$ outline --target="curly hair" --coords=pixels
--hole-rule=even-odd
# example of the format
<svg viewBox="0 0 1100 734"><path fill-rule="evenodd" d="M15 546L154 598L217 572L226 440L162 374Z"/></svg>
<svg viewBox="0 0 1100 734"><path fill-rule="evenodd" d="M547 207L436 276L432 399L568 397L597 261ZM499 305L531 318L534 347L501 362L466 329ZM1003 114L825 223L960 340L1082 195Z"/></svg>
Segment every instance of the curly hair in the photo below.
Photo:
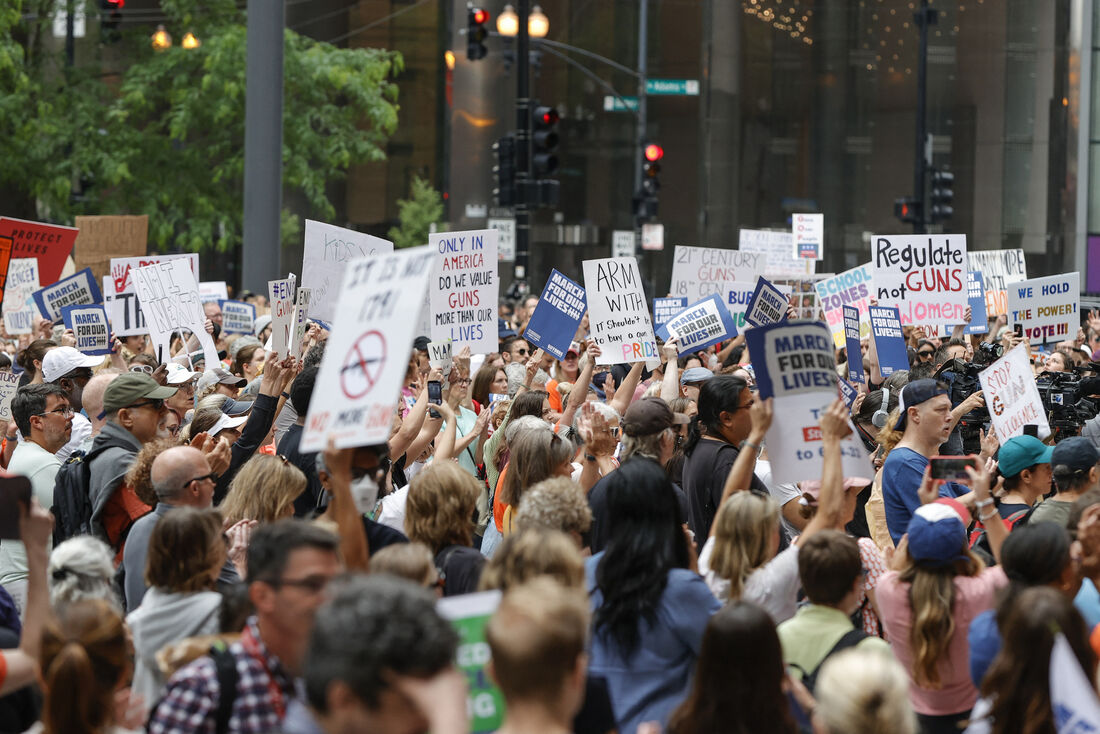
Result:
<svg viewBox="0 0 1100 734"><path fill-rule="evenodd" d="M479 590L499 589L503 591L541 576L549 576L568 588L583 590L585 575L584 562L575 542L559 531L546 528L531 528L507 536L483 569L479 582Z"/></svg>
<svg viewBox="0 0 1100 734"><path fill-rule="evenodd" d="M537 483L524 492L515 517L515 523L518 529L543 528L557 530L562 532L584 534L591 526L593 516L584 491L580 486L568 478L554 477Z"/></svg>
<svg viewBox="0 0 1100 734"><path fill-rule="evenodd" d="M157 456L167 449L180 445L180 441L175 438L162 438L143 445L134 459L123 481L132 488L140 500L151 507L155 508L159 501L151 479L151 471L152 465Z"/></svg>
<svg viewBox="0 0 1100 734"><path fill-rule="evenodd" d="M406 502L405 530L409 539L427 545L434 554L449 545L470 546L472 542L473 524L473 515L481 488L475 478L453 461L433 461L429 466L417 473L410 485Z"/></svg>

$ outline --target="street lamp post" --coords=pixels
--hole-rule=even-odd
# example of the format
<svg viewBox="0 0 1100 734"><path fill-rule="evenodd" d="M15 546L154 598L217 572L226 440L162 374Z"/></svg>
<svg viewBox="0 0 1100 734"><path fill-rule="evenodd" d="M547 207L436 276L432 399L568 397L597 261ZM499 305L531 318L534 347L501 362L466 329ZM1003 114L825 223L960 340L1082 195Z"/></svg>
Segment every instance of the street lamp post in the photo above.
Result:
<svg viewBox="0 0 1100 734"><path fill-rule="evenodd" d="M529 0L518 0L516 76L517 80L516 109L516 200L515 209L516 231L516 256L514 266L514 279L519 282L526 282L529 257L530 223L531 125L531 110L529 68Z"/></svg>

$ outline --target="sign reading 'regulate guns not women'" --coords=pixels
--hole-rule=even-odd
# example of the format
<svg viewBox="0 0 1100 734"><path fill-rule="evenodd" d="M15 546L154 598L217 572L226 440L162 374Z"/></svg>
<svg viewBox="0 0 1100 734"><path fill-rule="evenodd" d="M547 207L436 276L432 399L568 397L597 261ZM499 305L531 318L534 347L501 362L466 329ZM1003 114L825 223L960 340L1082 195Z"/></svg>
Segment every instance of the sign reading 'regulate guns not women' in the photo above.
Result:
<svg viewBox="0 0 1100 734"><path fill-rule="evenodd" d="M967 280L968 264L965 235L943 235L876 235L872 239L873 292L880 305L889 305L898 307L902 325L941 325L962 323L968 303Z"/></svg>

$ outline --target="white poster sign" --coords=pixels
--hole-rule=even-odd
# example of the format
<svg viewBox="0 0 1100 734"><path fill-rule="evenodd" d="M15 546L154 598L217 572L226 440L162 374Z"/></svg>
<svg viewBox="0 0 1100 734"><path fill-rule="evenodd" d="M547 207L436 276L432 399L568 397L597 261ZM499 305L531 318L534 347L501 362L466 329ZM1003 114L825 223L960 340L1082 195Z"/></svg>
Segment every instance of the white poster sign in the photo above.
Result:
<svg viewBox="0 0 1100 734"><path fill-rule="evenodd" d="M305 332L307 331L312 298L312 289L304 287L299 287L296 293L293 314L293 320L294 326L289 354L297 356L300 354Z"/></svg>
<svg viewBox="0 0 1100 734"><path fill-rule="evenodd" d="M1034 424L1039 426L1038 435L1041 439L1050 435L1050 429L1025 346L1020 344L978 374L979 379L993 428L1002 444L1009 439L1023 434L1025 425Z"/></svg>
<svg viewBox="0 0 1100 734"><path fill-rule="evenodd" d="M1080 272L1072 272L1064 274L1016 282L1008 286L1008 322L1011 327L1022 323L1024 336L1032 346L1074 339L1080 324Z"/></svg>
<svg viewBox="0 0 1100 734"><path fill-rule="evenodd" d="M33 299L33 294L39 290L39 261L35 258L11 258L3 293L2 308L4 327L10 335L29 334L34 331L34 326L40 315Z"/></svg>
<svg viewBox="0 0 1100 734"><path fill-rule="evenodd" d="M498 350L498 305L499 291L497 254L499 234L497 230L489 229L429 234L429 243L436 255L430 288L432 322L431 341L453 340L455 350L469 345L472 354L488 354Z"/></svg>
<svg viewBox="0 0 1100 734"><path fill-rule="evenodd" d="M199 283L199 292L203 303L212 302L216 302L229 299L227 285L225 281L205 281Z"/></svg>
<svg viewBox="0 0 1100 734"><path fill-rule="evenodd" d="M315 318L331 322L334 318L341 283L349 263L358 258L393 252L393 242L363 233L317 221L306 219L305 224L302 275L302 286L312 288L311 313Z"/></svg>
<svg viewBox="0 0 1100 734"><path fill-rule="evenodd" d="M437 368L442 369L445 375L449 372L453 363L452 344L451 340L446 340L439 342L429 342L428 346L429 366L433 368Z"/></svg>
<svg viewBox="0 0 1100 734"><path fill-rule="evenodd" d="M968 252L969 270L981 272L985 288L986 309L989 316L994 316L1007 314L1007 286L1027 278L1026 262L1022 248L1016 249Z"/></svg>
<svg viewBox="0 0 1100 734"><path fill-rule="evenodd" d="M199 262L198 255L193 253L188 254L152 255L138 257L114 258L110 259L110 274L104 278L103 294L114 335L121 338L126 336L149 333L130 275L131 269L184 258L189 264L196 281L198 277Z"/></svg>
<svg viewBox="0 0 1100 734"><path fill-rule="evenodd" d="M763 270L766 260L764 255L735 250L676 245L674 253L673 268L671 279L670 295L676 297L686 297L689 303L693 303L715 293L721 293L725 283L746 281L755 283L757 277Z"/></svg>
<svg viewBox="0 0 1100 734"><path fill-rule="evenodd" d="M486 224L487 228L491 229L495 229L499 232L498 247L498 260L504 262L514 262L516 253L515 218L488 218Z"/></svg>
<svg viewBox="0 0 1100 734"><path fill-rule="evenodd" d="M206 319L198 289L198 284L187 260L175 259L160 263L132 269L130 273L148 328L159 361L163 363L170 359L170 344L173 334L178 334L186 341L189 332L195 335L203 349L205 365L212 367L219 363L217 349L212 338L205 330Z"/></svg>
<svg viewBox="0 0 1100 734"><path fill-rule="evenodd" d="M898 307L902 325L938 325L962 323L968 305L967 278L968 261L965 234L933 234L929 235L877 235L872 237L873 295L881 305Z"/></svg>
<svg viewBox="0 0 1100 734"><path fill-rule="evenodd" d="M803 278L813 274L815 270L815 261L792 257L793 238L791 232L762 230L743 229L739 230L739 251L763 255L765 264L763 275L769 278Z"/></svg>
<svg viewBox="0 0 1100 734"><path fill-rule="evenodd" d="M596 364L629 363L659 359L653 327L646 301L636 259L630 257L587 260L582 263L585 289L589 311L590 329L593 337L602 350Z"/></svg>
<svg viewBox="0 0 1100 734"><path fill-rule="evenodd" d="M415 333L409 327L411 315L417 313L439 251L430 247L420 247L349 261L335 312L337 316L319 371L317 384L326 388L315 392L306 420L301 446L305 452L324 450L331 436L337 449L385 443L389 437Z"/></svg>
<svg viewBox="0 0 1100 734"><path fill-rule="evenodd" d="M12 398L17 391L21 374L9 370L0 372L0 421L8 422L12 420L11 405Z"/></svg>
<svg viewBox="0 0 1100 734"><path fill-rule="evenodd" d="M635 254L635 233L631 230L617 230L612 232L612 258L620 258L633 257Z"/></svg>
<svg viewBox="0 0 1100 734"><path fill-rule="evenodd" d="M271 311L271 350L282 357L288 355L293 341L294 331L295 286L296 280L292 274L287 278L268 282L268 298Z"/></svg>
<svg viewBox="0 0 1100 734"><path fill-rule="evenodd" d="M801 214L797 213L792 215L793 256L799 259L819 260L823 259L824 221L824 214L819 213L809 214Z"/></svg>

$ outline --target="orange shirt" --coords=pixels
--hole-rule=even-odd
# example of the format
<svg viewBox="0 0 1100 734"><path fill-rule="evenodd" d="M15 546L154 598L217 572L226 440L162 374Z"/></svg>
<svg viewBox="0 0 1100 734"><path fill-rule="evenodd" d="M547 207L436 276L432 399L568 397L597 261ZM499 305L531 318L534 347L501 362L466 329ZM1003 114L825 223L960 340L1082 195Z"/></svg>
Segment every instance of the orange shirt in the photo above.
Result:
<svg viewBox="0 0 1100 734"><path fill-rule="evenodd" d="M503 532L503 521L505 509L508 506L500 500L501 490L504 485L504 480L509 464L507 464L500 470L496 491L494 494L493 509L493 514L494 522L498 530Z"/></svg>
<svg viewBox="0 0 1100 734"><path fill-rule="evenodd" d="M132 488L125 484L120 484L104 506L102 517L102 523L111 546L118 550L115 558L116 564L121 562L125 539L124 534L135 520L150 512L152 508L140 500Z"/></svg>

